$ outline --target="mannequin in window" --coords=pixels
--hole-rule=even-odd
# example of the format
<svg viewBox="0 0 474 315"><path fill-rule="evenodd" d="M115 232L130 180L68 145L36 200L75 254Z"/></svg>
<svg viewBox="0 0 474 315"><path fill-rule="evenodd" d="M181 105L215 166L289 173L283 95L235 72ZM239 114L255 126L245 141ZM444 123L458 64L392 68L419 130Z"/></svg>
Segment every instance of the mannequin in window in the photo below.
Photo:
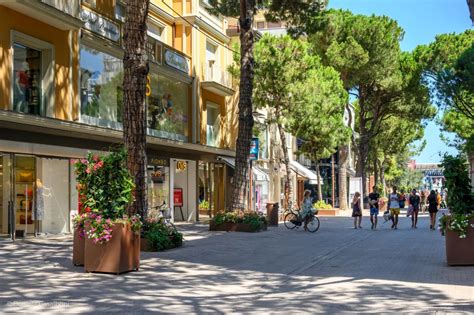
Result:
<svg viewBox="0 0 474 315"><path fill-rule="evenodd" d="M29 65L27 61L22 61L20 66L18 70L15 71L15 84L17 99L14 110L20 112L25 112L28 110L29 90L30 88L28 71L29 73Z"/></svg>

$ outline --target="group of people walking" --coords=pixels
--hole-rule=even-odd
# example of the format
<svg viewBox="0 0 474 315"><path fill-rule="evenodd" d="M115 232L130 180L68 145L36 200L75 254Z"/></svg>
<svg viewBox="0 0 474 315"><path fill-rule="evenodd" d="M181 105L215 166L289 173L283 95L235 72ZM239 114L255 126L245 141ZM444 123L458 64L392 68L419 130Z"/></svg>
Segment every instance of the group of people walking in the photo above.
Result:
<svg viewBox="0 0 474 315"><path fill-rule="evenodd" d="M442 201L441 197L437 192L433 190L428 194L423 192L419 194L416 189L413 189L407 199L404 193L397 193L397 187L393 187L391 192L388 197L387 210L384 214L385 221L392 221L391 228L396 230L398 227L400 210L405 208L407 201L408 203L407 216L411 216L412 223L411 227L415 229L417 228L419 210L423 211L427 208L430 215L430 229L434 230L436 225L436 216ZM379 209L382 204L377 188L374 186L372 191L368 197L368 201L370 208L370 215L371 229L373 230L377 229ZM352 201L352 216L354 219L354 229L361 229L362 212L360 200L361 196L359 192L356 192Z"/></svg>

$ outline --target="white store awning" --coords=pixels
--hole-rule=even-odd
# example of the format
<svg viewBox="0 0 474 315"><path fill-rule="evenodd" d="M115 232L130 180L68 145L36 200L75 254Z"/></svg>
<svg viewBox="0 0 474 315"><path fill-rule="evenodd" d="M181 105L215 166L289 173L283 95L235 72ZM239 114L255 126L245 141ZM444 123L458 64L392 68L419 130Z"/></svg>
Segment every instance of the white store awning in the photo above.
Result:
<svg viewBox="0 0 474 315"><path fill-rule="evenodd" d="M317 185L318 181L317 178L317 174L303 165L296 161L290 161L290 167L298 176L306 178L309 182L310 185ZM321 183L322 185L322 180Z"/></svg>

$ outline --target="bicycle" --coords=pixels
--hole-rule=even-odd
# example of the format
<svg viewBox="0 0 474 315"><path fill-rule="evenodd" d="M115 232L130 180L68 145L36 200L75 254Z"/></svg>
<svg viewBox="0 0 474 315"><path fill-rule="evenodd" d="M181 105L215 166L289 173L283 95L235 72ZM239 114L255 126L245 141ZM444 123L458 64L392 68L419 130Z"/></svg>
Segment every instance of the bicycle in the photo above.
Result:
<svg viewBox="0 0 474 315"><path fill-rule="evenodd" d="M300 210L292 208L291 203L290 206L285 212L284 221L285 228L286 227L289 229L293 229L301 227L307 219L308 221L306 228L306 231L313 233L319 230L320 225L320 221L318 217L314 214L308 218L302 218L300 214Z"/></svg>
<svg viewBox="0 0 474 315"><path fill-rule="evenodd" d="M166 226L171 229L175 232L177 232L177 230L175 226L171 221L171 216L169 213L169 208L166 207L166 201L162 201L164 202L160 205L149 208L149 215L151 212L151 210L156 210L160 213L156 217L161 218Z"/></svg>

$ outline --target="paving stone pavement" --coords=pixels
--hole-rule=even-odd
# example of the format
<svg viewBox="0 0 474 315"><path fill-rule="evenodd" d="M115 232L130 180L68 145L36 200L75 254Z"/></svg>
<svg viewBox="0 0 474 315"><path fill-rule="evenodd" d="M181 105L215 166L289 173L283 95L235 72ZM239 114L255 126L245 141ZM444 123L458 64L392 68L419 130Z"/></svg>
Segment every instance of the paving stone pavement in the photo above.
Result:
<svg viewBox="0 0 474 315"><path fill-rule="evenodd" d="M204 225L179 225L186 238L184 247L160 253L142 253L140 271L118 275L84 273L82 268L71 266L71 237L44 240L38 239L12 243L0 239L0 313L125 313L219 313L353 313L474 313L474 267L448 267L445 262L444 239L438 231L429 231L427 216L421 216L418 230L411 229L409 219L402 217L399 230L391 230L388 224L380 224L378 231L371 231L367 217L363 217L363 230L353 230L351 217L322 217L320 230L313 234L298 230L288 230L282 225L257 234L239 233L209 232Z"/></svg>

